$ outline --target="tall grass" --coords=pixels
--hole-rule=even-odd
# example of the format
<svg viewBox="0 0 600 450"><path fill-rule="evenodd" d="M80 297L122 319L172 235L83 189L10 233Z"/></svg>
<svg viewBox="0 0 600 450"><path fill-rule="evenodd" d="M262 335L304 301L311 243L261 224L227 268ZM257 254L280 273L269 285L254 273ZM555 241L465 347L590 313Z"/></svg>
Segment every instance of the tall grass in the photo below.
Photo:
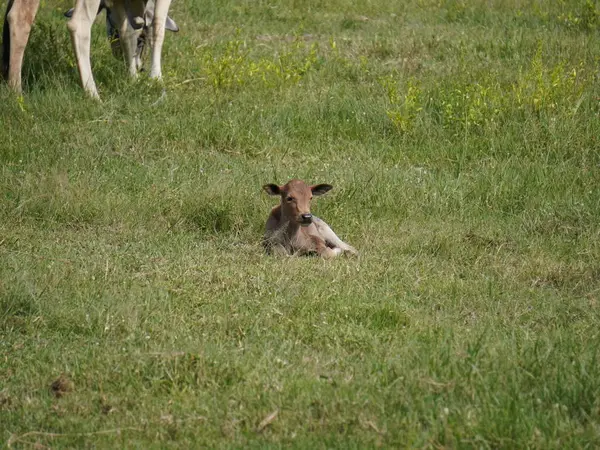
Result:
<svg viewBox="0 0 600 450"><path fill-rule="evenodd" d="M174 2L171 13L182 32L167 35L164 53L165 87L146 78L129 81L123 64L112 57L101 21L94 27L91 59L103 102L88 100L81 91L62 12L68 4L52 2L42 6L24 61L25 96L18 97L0 86L0 347L0 438L5 446L94 447L493 447L574 448L599 446L600 376L598 372L600 265L600 154L598 4L588 1L474 1L350 2L345 0L257 2ZM334 184L335 190L313 203L313 209L362 254L326 262L315 258L281 258L264 255L260 243L265 220L273 203L259 188L268 182L282 183L293 177ZM61 375L71 383L63 391L50 386Z"/></svg>

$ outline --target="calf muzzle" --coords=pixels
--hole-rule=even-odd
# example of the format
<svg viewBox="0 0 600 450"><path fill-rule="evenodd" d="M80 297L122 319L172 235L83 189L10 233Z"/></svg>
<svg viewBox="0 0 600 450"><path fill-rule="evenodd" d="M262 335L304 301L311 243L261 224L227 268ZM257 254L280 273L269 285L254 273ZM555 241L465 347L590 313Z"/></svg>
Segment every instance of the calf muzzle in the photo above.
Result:
<svg viewBox="0 0 600 450"><path fill-rule="evenodd" d="M301 214L300 219L301 219L300 221L301 225L309 225L312 223L313 217L312 219L312 214L308 213L310 214Z"/></svg>

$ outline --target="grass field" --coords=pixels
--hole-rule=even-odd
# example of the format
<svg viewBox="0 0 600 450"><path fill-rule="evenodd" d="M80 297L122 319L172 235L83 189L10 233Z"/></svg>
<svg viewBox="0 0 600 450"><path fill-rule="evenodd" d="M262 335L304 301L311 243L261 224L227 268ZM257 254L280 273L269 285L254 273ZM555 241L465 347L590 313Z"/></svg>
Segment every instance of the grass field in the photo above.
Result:
<svg viewBox="0 0 600 450"><path fill-rule="evenodd" d="M600 2L592 0L426 0L399 2L379 0L175 1L170 12L182 31L167 35L163 59L164 87L142 76L135 83L127 79L124 64L112 57L101 18L94 27L92 62L103 102L88 100L80 87L63 13L71 3L50 1L42 5L25 59L23 96L19 98L0 85L0 447L159 448L373 448L598 448L600 444ZM293 177L336 186L331 193L314 201L312 209L361 255L334 259L267 257L260 246L265 220L275 200L260 190L263 183L283 183Z"/></svg>

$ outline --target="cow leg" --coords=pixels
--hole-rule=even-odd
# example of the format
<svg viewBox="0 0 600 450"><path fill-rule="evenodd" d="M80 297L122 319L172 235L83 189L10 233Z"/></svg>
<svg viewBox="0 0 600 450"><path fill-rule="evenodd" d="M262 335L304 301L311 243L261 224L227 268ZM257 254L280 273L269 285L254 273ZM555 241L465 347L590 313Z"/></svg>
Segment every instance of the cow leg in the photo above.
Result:
<svg viewBox="0 0 600 450"><path fill-rule="evenodd" d="M151 58L151 64L150 77L152 78L161 79L162 75L161 70L161 59L162 47L164 39L165 27L168 11L170 6L171 0L156 0L154 13L151 42L152 51Z"/></svg>
<svg viewBox="0 0 600 450"><path fill-rule="evenodd" d="M141 33L141 29L138 31L134 30L129 23L127 13L124 2L120 1L114 3L113 8L111 11L114 24L119 31L120 39L124 57L126 62L129 74L133 78L137 78L137 67L135 61L135 53L137 46L137 36Z"/></svg>
<svg viewBox="0 0 600 450"><path fill-rule="evenodd" d="M21 75L24 52L29 38L31 27L36 15L39 5L39 0L17 0L9 2L5 19L4 32L4 53L3 58L6 72L9 86L15 91L20 93L22 89Z"/></svg>
<svg viewBox="0 0 600 450"><path fill-rule="evenodd" d="M91 39L91 28L97 13L100 4L100 0L76 0L72 17L68 23L67 26L71 35L74 51L79 71L82 87L91 97L99 99L98 93L91 69L90 53Z"/></svg>
<svg viewBox="0 0 600 450"><path fill-rule="evenodd" d="M133 62L135 68L130 68L130 71L135 71L136 75L142 70L142 51L144 47L145 36L141 36L146 33L146 20L145 16L146 4L145 0L125 0L127 17L130 25L133 29L135 33L135 40L131 42L133 54Z"/></svg>

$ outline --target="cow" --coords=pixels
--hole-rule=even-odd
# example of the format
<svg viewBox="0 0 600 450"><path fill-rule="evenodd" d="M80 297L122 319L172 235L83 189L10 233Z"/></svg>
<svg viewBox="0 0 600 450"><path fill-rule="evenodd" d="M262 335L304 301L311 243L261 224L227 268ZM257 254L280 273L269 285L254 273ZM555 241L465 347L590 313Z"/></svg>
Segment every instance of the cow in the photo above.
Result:
<svg viewBox="0 0 600 450"><path fill-rule="evenodd" d="M22 66L24 53L28 40L31 28L39 6L39 0L9 0L6 12L3 30L2 53L2 74L8 81L9 86L19 94L22 90ZM147 34L152 36L152 25L154 14L154 0L147 0L143 17L144 23L142 29L137 38L134 56L134 63L137 70L141 70L141 60ZM108 34L114 54L118 55L120 51L120 35L115 25L116 19L112 11L107 5L106 0L101 0L97 11L98 15L105 8L107 15L106 22ZM167 17L165 26L167 30L178 31L178 27L171 18ZM74 9L71 9L64 14L68 17L72 16Z"/></svg>
<svg viewBox="0 0 600 450"><path fill-rule="evenodd" d="M333 186L326 184L321 184L309 186L302 180L294 179L283 185L267 184L262 187L270 195L280 197L280 204L273 208L267 220L263 244L268 254L275 253L286 255L303 255L316 254L321 257L327 259L333 258L346 252L354 255L358 254L357 250L341 240L323 220L311 214L310 205L313 195L320 196L331 190Z"/></svg>
<svg viewBox="0 0 600 450"><path fill-rule="evenodd" d="M146 23L149 17L146 11L148 0L105 0L106 5L110 10L110 16L113 24L118 33L130 76L136 78L140 61L136 56L138 39L145 27L151 28L149 35L150 46L152 50L151 59L150 77L161 80L162 76L161 65L161 56L168 11L171 0L155 0L153 7L147 8L152 15L150 23ZM100 5L100 0L76 0L72 16L67 26L71 35L74 50L80 75L81 83L84 89L91 97L99 99L98 93L91 69L90 55L91 27Z"/></svg>
<svg viewBox="0 0 600 450"><path fill-rule="evenodd" d="M152 25L154 13L154 0L149 0L146 4L143 18L144 20L142 31L137 40L134 57L137 70L142 72L143 68L142 57L147 37L152 35ZM108 7L105 0L101 0L97 14L99 15L103 10L106 10L106 22L107 36L111 44L111 48L114 56L118 58L123 56L119 31L116 25L116 19L111 8ZM165 26L166 31L178 32L179 28L173 19L167 15ZM63 14L68 18L71 18L75 8L71 8Z"/></svg>

